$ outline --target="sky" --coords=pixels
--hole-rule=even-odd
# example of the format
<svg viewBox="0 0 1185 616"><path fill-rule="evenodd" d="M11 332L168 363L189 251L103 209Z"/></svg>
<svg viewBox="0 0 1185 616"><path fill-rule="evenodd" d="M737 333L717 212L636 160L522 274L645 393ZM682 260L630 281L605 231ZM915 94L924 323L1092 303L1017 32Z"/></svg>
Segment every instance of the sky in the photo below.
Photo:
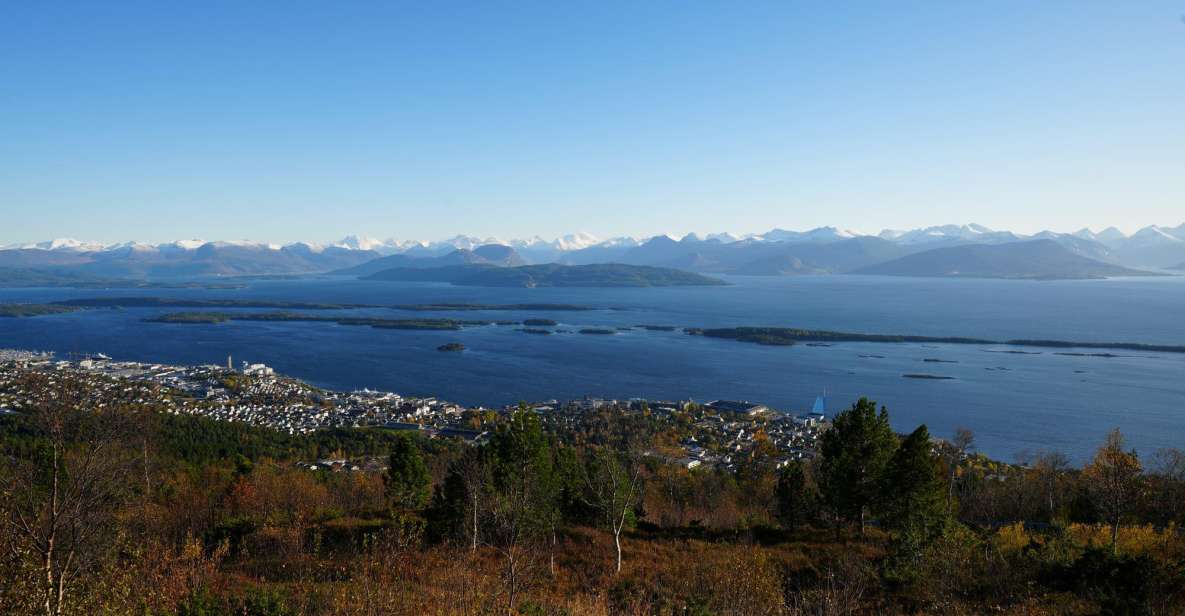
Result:
<svg viewBox="0 0 1185 616"><path fill-rule="evenodd" d="M1185 2L851 2L602 2L229 2L7 3L0 19L0 244L68 237L99 241L168 241L182 238L331 241L349 234L426 240L462 234L516 238L583 231L602 236L764 231L833 225L862 231L972 222L1022 232L1185 223Z"/></svg>

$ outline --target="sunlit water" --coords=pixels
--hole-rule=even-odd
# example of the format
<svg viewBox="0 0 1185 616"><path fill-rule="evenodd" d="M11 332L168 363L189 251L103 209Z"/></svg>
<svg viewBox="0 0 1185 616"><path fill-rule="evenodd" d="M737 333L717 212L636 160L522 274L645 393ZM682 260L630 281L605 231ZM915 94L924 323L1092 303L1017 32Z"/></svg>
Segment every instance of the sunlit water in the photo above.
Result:
<svg viewBox="0 0 1185 616"><path fill-rule="evenodd" d="M747 399L802 413L825 390L833 412L864 394L889 407L895 428L905 431L923 422L942 437L961 425L974 430L980 450L1009 460L1022 451L1061 450L1081 462L1112 427L1120 427L1141 453L1168 446L1185 446L1185 355L1116 351L1113 358L1064 356L1046 348L1034 355L997 353L986 346L848 343L827 346L770 347L689 336L679 332L626 331L612 336L580 335L576 328L649 324L683 327L761 325L920 335L1139 342L1185 345L1185 279L1044 282L834 277L789 278L735 277L729 287L628 289L515 289L455 287L441 284L332 280L258 281L241 290L166 290L0 289L0 301L47 301L76 297L147 295L166 297L247 298L350 303L575 303L599 308L588 312L510 312L418 313L382 309L351 312L389 318L441 317L483 319L552 318L574 333L543 336L526 334L505 325L422 332L295 322L232 322L214 325L154 324L142 318L178 309L89 310L65 315L0 320L0 347L105 353L119 359L185 364L225 362L226 357L268 364L283 372L332 389L373 388L413 395L433 395L471 405L585 396L663 399ZM903 379L906 372L952 376L954 380ZM468 347L463 353L441 353L435 347L457 341Z"/></svg>

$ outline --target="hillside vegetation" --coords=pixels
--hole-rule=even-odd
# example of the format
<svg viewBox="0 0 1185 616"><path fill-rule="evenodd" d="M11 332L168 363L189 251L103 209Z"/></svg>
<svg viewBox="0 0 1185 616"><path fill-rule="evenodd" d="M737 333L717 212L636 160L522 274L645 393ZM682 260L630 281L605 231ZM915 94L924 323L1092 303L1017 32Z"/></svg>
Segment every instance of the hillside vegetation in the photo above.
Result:
<svg viewBox="0 0 1185 616"><path fill-rule="evenodd" d="M1185 451L1167 450L1143 457L1125 447L1118 431L1106 436L1091 461L1077 469L1055 451L1036 454L1014 466L975 455L973 435L962 430L949 441L935 441L923 425L906 435L892 433L887 410L863 399L835 417L812 458L775 465L761 419L752 419L754 446L729 469L689 468L677 459L680 443L696 432L689 407L666 416L614 407L581 413L479 413L468 420L491 437L478 446L375 429L339 429L292 435L236 424L157 413L149 392L119 387L101 401L85 382L66 376L36 373L7 384L7 394L20 393L20 414L0 417L0 612L7 614L297 615L418 614L760 614L793 616L825 614L1179 614L1185 607L1185 540L1177 529L1185 520Z"/></svg>

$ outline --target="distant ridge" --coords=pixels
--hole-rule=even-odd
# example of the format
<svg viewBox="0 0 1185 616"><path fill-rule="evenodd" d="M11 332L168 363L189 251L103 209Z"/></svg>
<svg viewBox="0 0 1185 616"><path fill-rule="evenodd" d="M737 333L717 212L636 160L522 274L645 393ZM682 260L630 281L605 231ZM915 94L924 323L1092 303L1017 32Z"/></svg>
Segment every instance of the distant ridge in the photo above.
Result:
<svg viewBox="0 0 1185 616"><path fill-rule="evenodd" d="M999 278L1044 280L1061 279L1088 279L1121 276L1144 276L1153 274L1106 263L1078 255L1053 240L1034 240L1030 241L995 245L980 244L932 249L856 270L855 274L924 277Z"/></svg>
<svg viewBox="0 0 1185 616"><path fill-rule="evenodd" d="M416 257L405 254L399 254L382 257L354 266L329 272L334 275L359 276L368 276L386 270L398 268L423 269L462 265L484 265L507 267L526 265L525 261L512 247L492 244L477 247L472 250L459 249L438 257Z"/></svg>
<svg viewBox="0 0 1185 616"><path fill-rule="evenodd" d="M1170 270L1185 262L1185 226L1148 226L1129 236L1112 227L1096 233L1087 227L1072 233L1042 232L1030 235L998 230L974 223L903 230L885 230L874 236L830 226L800 231L778 228L759 234L712 233L677 237L659 235L644 239L625 237L602 240L583 232L549 240L536 238L507 240L460 235L438 241L375 239L353 235L328 244L298 242L284 245L247 241L207 241L192 239L159 244L134 243L106 244L66 238L0 247L0 269L10 270L9 278L155 280L203 277L337 275L366 276L388 269L482 264L503 267L544 264L583 265L615 263L680 269L699 273L768 276L837 274L874 271L873 267L914 254L941 248L976 246L1008 246L1019 252L1023 243L1041 239L1055 242L1074 254L1103 263L1135 269ZM1023 271L1002 271L991 276L1023 277ZM1086 277L1119 275L1100 268ZM1077 277L1082 274L1051 272L1050 277Z"/></svg>
<svg viewBox="0 0 1185 616"><path fill-rule="evenodd" d="M501 267L486 265L463 265L428 268L398 268L381 271L364 278L370 280L447 282L462 286L517 287L649 287L672 286L707 286L726 285L724 281L694 273L667 268L614 264L607 264L572 266L550 264L533 266Z"/></svg>

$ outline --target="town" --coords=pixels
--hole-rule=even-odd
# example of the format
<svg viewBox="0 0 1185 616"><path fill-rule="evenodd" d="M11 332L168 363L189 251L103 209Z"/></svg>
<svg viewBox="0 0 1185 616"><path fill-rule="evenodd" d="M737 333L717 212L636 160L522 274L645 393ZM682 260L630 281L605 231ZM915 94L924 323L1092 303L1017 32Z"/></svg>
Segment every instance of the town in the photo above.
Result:
<svg viewBox="0 0 1185 616"><path fill-rule="evenodd" d="M538 414L544 423L557 430L585 414L605 408L615 408L668 422L684 421L689 428L676 451L647 452L689 469L708 467L729 472L759 444L770 449L779 468L791 461L815 458L821 434L829 427L824 396L818 397L809 413L792 414L748 401L715 400L702 403L691 401L618 400L587 397L573 400L549 400L497 408L468 407L431 397L419 398L368 389L340 392L317 388L295 378L280 375L266 365L243 362L236 370L230 357L225 365L178 366L115 360L101 353L62 360L51 353L0 349L0 414L21 412L28 398L19 386L22 376L32 372L66 375L82 379L98 395L98 405L129 403L151 407L168 414L201 416L218 421L238 422L292 434L305 434L328 428L370 428L413 432L429 438L456 438L475 445L484 442L497 418L524 407ZM321 460L305 464L309 468L362 469L374 464L351 464L345 460Z"/></svg>

